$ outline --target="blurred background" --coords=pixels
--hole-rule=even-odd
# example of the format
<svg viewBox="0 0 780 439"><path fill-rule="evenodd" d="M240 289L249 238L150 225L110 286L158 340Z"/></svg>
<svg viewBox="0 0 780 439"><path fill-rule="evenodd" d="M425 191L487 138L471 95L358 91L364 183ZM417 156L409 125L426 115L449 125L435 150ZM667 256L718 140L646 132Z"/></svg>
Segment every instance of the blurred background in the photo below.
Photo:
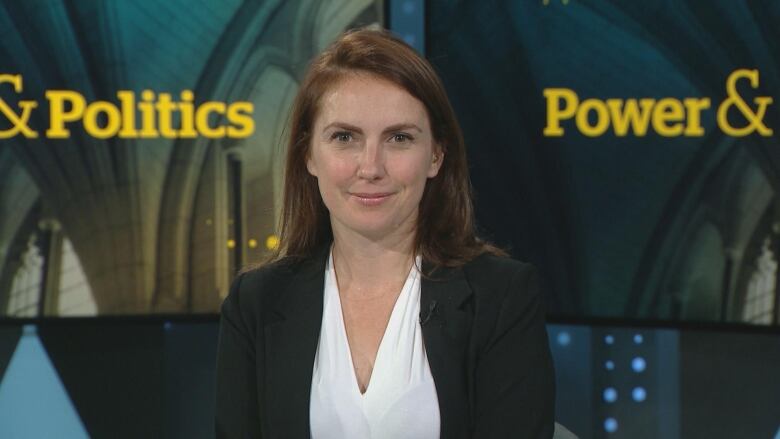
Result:
<svg viewBox="0 0 780 439"><path fill-rule="evenodd" d="M550 339L558 377L557 419L581 438L780 438L780 316L777 259L780 240L780 145L775 134L728 135L716 118L718 107L727 100L726 79L739 68L759 72L758 84L738 83L739 94L754 112L757 98L776 95L780 87L780 3L770 0L743 1L455 0L256 0L0 1L0 437L213 437L213 376L219 306L237 269L262 259L275 246L284 139L289 106L310 59L346 29L365 25L389 27L432 62L443 79L466 136L480 232L519 258L536 264L544 275ZM561 121L563 136L546 136L552 102L543 94L550 89L569 89L585 100L709 98L712 106L701 112L701 134L661 135L652 123L646 133L619 134L612 124L597 135L586 135L579 127L598 127L602 115L596 110ZM252 130L242 136L165 136L159 101L168 94L177 106L190 100L196 110L208 103L251 103ZM55 111L48 91L75 91L86 101L99 132L113 123L105 101L145 125L143 102L154 104L151 134L98 136L79 119L67 122L68 139L46 135ZM725 115L732 127L750 126L750 117L735 108ZM780 115L772 103L761 119L766 126L780 131ZM213 111L204 121L211 128L232 126L228 115ZM180 130L188 123L185 111L173 111L168 125ZM37 103L25 123L37 138L19 128L25 104ZM125 110L120 93L130 92L140 106ZM16 89L2 75L20 75L24 86Z"/></svg>

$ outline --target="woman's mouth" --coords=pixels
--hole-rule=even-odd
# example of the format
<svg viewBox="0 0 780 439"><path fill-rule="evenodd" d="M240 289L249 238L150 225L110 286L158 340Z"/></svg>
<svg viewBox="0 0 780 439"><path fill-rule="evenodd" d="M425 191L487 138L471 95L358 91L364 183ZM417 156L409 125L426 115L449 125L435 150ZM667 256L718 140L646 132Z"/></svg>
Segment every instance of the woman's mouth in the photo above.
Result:
<svg viewBox="0 0 780 439"><path fill-rule="evenodd" d="M356 201L362 205L367 206L376 206L380 205L390 198L394 193L349 193Z"/></svg>

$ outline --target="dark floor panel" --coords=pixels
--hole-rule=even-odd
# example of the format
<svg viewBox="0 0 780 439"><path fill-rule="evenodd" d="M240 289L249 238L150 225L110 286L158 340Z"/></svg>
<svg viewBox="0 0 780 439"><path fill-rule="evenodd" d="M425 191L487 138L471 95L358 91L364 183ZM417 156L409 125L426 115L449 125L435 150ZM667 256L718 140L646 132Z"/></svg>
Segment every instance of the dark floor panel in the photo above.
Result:
<svg viewBox="0 0 780 439"><path fill-rule="evenodd" d="M46 348L88 431L93 438L154 438L163 437L163 364L164 332L161 325L127 324L104 324L84 324L75 325L55 324L41 327L39 331L41 340Z"/></svg>
<svg viewBox="0 0 780 439"><path fill-rule="evenodd" d="M16 327L12 326L0 327L0 382L2 382L2 378L13 354L21 335L21 326Z"/></svg>

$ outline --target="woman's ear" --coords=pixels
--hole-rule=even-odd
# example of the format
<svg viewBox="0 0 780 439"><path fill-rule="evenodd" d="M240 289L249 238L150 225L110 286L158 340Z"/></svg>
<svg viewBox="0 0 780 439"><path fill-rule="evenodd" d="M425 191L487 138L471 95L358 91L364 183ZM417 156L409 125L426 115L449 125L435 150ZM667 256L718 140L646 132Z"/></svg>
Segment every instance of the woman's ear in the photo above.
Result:
<svg viewBox="0 0 780 439"><path fill-rule="evenodd" d="M434 150L430 167L427 176L430 178L436 177L443 163L444 157L444 150L440 145L436 144L434 147Z"/></svg>
<svg viewBox="0 0 780 439"><path fill-rule="evenodd" d="M306 167L308 171L312 176L317 177L317 169L311 155L311 151L307 156L306 163Z"/></svg>

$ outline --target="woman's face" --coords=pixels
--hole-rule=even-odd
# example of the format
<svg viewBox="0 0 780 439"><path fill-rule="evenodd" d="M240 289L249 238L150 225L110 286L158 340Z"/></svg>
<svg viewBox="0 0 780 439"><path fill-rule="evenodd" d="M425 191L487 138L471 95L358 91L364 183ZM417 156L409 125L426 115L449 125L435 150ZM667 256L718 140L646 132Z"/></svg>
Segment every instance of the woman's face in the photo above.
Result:
<svg viewBox="0 0 780 439"><path fill-rule="evenodd" d="M442 152L434 143L426 109L422 103L399 86L380 78L366 74L351 74L341 80L322 96L312 135L310 154L307 163L308 172L317 178L322 199L329 211L334 234L339 236L349 232L355 232L374 240L396 234L412 233L416 224L418 208L427 179L437 176L442 160Z"/></svg>

